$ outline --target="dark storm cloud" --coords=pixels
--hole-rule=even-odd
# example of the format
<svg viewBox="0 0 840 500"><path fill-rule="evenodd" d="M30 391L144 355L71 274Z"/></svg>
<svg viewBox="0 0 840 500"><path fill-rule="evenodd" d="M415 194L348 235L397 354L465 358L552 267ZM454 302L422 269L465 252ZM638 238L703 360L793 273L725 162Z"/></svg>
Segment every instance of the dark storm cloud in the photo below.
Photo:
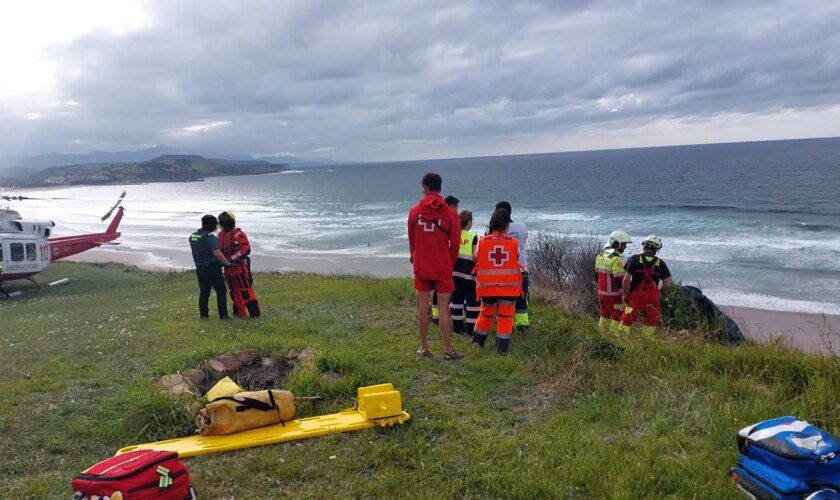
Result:
<svg viewBox="0 0 840 500"><path fill-rule="evenodd" d="M326 148L338 158L396 158L458 150L459 145L514 143L539 135L572 133L577 127L616 123L642 125L660 118L706 116L723 112L761 113L772 109L832 105L840 102L840 8L834 0L808 2L807 8L800 1L667 1L399 2L155 2L150 25L122 36L100 30L49 50L58 67L57 100L79 103L34 119L10 112L0 117L0 146L12 150L123 149L158 143L264 154L286 151L303 155Z"/></svg>

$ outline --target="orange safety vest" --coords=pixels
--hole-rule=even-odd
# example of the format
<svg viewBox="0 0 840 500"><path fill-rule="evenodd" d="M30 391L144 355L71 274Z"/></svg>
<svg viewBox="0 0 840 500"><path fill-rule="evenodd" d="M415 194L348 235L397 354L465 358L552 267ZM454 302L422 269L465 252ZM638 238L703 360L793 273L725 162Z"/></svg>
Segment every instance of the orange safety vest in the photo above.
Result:
<svg viewBox="0 0 840 500"><path fill-rule="evenodd" d="M522 292L522 276L518 258L519 241L511 236L494 233L480 238L477 247L475 272L476 280L477 297L519 297Z"/></svg>

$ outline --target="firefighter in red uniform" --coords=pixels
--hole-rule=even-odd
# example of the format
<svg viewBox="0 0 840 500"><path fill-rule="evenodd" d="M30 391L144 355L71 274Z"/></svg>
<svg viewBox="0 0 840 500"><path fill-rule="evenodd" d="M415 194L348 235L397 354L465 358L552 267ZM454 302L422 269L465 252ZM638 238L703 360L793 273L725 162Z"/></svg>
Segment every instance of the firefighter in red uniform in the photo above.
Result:
<svg viewBox="0 0 840 500"><path fill-rule="evenodd" d="M599 326L604 333L611 331L617 335L620 330L620 320L625 307L622 301L622 283L625 273L622 255L628 244L632 242L630 236L624 231L618 230L612 232L609 237L608 243L600 254L595 258L595 268L598 280L597 285L597 290L599 302Z"/></svg>
<svg viewBox="0 0 840 500"><path fill-rule="evenodd" d="M235 315L242 318L249 314L253 318L259 317L261 313L257 297L253 290L249 256L251 249L247 236L236 224L235 215L231 212L227 211L219 214L218 218L221 229L218 238L220 251L235 265L225 268L224 274L233 303Z"/></svg>
<svg viewBox="0 0 840 500"><path fill-rule="evenodd" d="M626 273L622 283L622 293L623 301L627 305L621 319L622 330L627 332L641 313L644 318L643 334L652 338L661 319L661 314L659 297L660 293L670 287L671 281L671 274L666 264L655 255L662 247L661 239L655 235L650 235L642 241L643 253L632 256L626 263L625 268Z"/></svg>
<svg viewBox="0 0 840 500"><path fill-rule="evenodd" d="M480 309L473 336L473 348L482 348L496 318L496 346L499 353L504 354L508 351L514 326L516 299L522 295L522 272L519 262L519 240L506 234L510 225L510 212L504 209L496 209L490 221L489 228L490 234L479 239L476 252L476 264L475 268L477 296L480 300Z"/></svg>
<svg viewBox="0 0 840 500"><path fill-rule="evenodd" d="M413 264L417 294L417 309L421 347L418 353L421 357L429 357L428 330L429 321L430 293L433 288L437 292L439 304L448 306L451 293L454 289L452 274L453 265L458 255L460 239L460 226L458 216L444 201L440 194L442 183L440 175L430 172L423 176L422 181L423 199L410 209L407 222L407 228L410 251L410 259ZM441 307L439 322L444 349L444 360L460 360L464 355L453 350L451 343L451 327L449 307Z"/></svg>

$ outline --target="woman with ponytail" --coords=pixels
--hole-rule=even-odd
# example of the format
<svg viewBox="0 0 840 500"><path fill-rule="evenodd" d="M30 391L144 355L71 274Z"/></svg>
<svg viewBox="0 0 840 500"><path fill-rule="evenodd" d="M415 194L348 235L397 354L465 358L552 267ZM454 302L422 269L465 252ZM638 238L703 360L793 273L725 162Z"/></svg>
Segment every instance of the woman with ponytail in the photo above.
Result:
<svg viewBox="0 0 840 500"><path fill-rule="evenodd" d="M450 313L453 323L453 332L467 335L472 337L479 312L479 304L476 295L476 284L473 269L475 265L475 252L477 247L478 237L470 231L473 223L473 216L470 210L464 210L459 213L461 231L459 253L454 265L452 273L455 290L451 293L450 306Z"/></svg>
<svg viewBox="0 0 840 500"><path fill-rule="evenodd" d="M489 234L479 239L476 252L476 263L475 270L477 295L480 300L480 310L473 337L473 348L482 348L496 319L496 346L499 353L504 354L508 351L513 330L516 299L522 294L522 275L518 260L519 241L507 234L510 223L510 211L498 208L492 215L489 225Z"/></svg>

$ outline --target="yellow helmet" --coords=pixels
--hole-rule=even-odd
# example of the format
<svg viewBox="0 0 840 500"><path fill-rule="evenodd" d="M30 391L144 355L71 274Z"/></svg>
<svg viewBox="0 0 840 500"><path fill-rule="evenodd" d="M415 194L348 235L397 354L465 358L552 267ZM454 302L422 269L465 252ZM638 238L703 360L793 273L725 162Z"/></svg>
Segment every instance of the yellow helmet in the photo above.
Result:
<svg viewBox="0 0 840 500"><path fill-rule="evenodd" d="M234 224L236 223L236 219L234 214L230 211L227 211L220 213L218 217L218 222L221 224L225 223L230 222Z"/></svg>

